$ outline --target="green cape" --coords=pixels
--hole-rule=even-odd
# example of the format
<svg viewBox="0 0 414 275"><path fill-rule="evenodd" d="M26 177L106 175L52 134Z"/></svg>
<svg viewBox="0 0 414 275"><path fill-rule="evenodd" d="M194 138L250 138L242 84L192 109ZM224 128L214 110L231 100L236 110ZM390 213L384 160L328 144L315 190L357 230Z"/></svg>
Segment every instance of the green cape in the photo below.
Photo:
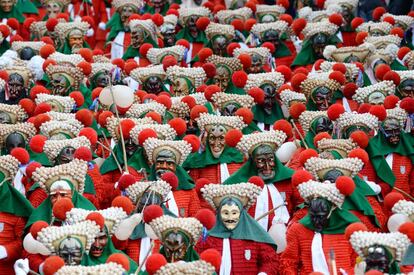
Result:
<svg viewBox="0 0 414 275"><path fill-rule="evenodd" d="M236 149L231 147L225 146L223 151L219 158L215 158L212 153L209 145L207 142L206 146L205 151L200 153L196 152L191 154L187 159L182 166L185 169L203 168L207 166L212 165L224 163L243 163L243 155Z"/></svg>
<svg viewBox="0 0 414 275"><path fill-rule="evenodd" d="M312 64L316 62L317 58L313 50L310 40L305 40L302 46L301 50L297 55L292 64L291 67L296 66L303 66ZM341 43L340 42L339 38L334 35L329 38L327 45L335 45L339 43Z"/></svg>
<svg viewBox="0 0 414 275"><path fill-rule="evenodd" d="M25 19L25 17L22 13L17 6L16 4L15 6L13 6L11 11L9 12L4 12L0 7L0 18L5 19L13 18L17 19L19 23L24 23Z"/></svg>
<svg viewBox="0 0 414 275"><path fill-rule="evenodd" d="M145 159L144 153L144 149L139 146L133 155L127 159L128 165L133 168L137 171L143 168L145 168L148 174L150 172L150 168L147 163ZM114 157L112 153L103 163L100 169L100 174L104 174L118 169L118 167ZM122 168L124 165L124 161L121 143L120 141L113 149L113 152L116 156L116 158L121 166Z"/></svg>
<svg viewBox="0 0 414 275"><path fill-rule="evenodd" d="M357 217L347 210L337 208L333 210L333 211L329 219L328 224L321 233L324 234L343 234L347 226L352 223L361 221ZM308 214L298 222L307 228L314 231L315 230L309 214Z"/></svg>
<svg viewBox="0 0 414 275"><path fill-rule="evenodd" d="M371 138L367 147L366 150L369 155L370 159L378 177L392 187L393 187L396 179L391 169L387 163L384 156L385 156L391 153L396 153L410 158L412 163L414 160L414 149L412 141L407 133L401 133L399 145L395 146L390 145L385 138L382 132L379 132L375 137Z"/></svg>
<svg viewBox="0 0 414 275"><path fill-rule="evenodd" d="M243 207L242 203L236 198L232 197L231 199L234 200L241 211L240 216L239 222L235 229L229 230L225 227L218 213L216 215L216 224L208 233L209 236L211 236L224 239L225 238L243 240L248 240L260 243L265 243L270 245L276 249L277 247L275 243L268 233L249 215ZM219 210L224 205L229 198L224 198L220 203Z"/></svg>
<svg viewBox="0 0 414 275"><path fill-rule="evenodd" d="M0 55L1 55L5 52L10 49L10 43L5 39L4 39L0 46Z"/></svg>
<svg viewBox="0 0 414 275"><path fill-rule="evenodd" d="M223 184L235 184L243 182L247 182L250 177L257 175L257 170L252 159L250 157L243 166L236 172L227 179ZM295 171L285 166L275 157L275 172L276 170L275 176L271 179L265 181L266 184L271 184L290 179L294 172Z"/></svg>
<svg viewBox="0 0 414 275"><path fill-rule="evenodd" d="M291 52L284 41L282 40L281 40L278 46L272 55L275 58L279 58L289 56L293 55L292 54Z"/></svg>
<svg viewBox="0 0 414 275"><path fill-rule="evenodd" d="M408 70L407 67L406 67L399 62L398 60L394 60L390 65L391 69L395 71L403 71Z"/></svg>
<svg viewBox="0 0 414 275"><path fill-rule="evenodd" d="M16 6L18 10L22 13L31 14L39 14L38 9L35 4L34 4L29 0L18 0Z"/></svg>
<svg viewBox="0 0 414 275"><path fill-rule="evenodd" d="M206 36L204 31L200 31L198 32L196 37L191 36L188 27L185 26L184 28L180 30L176 36L176 40L183 39L187 40L190 43L202 43L203 45L207 44L208 40Z"/></svg>
<svg viewBox="0 0 414 275"><path fill-rule="evenodd" d="M284 117L282 110L279 104L275 103L272 108L271 114L269 115L265 112L263 106L261 105L257 105L257 104L252 107L252 111L254 115L254 120L262 123L267 124L273 125L274 122L280 119L283 119Z"/></svg>
<svg viewBox="0 0 414 275"><path fill-rule="evenodd" d="M146 13L155 14L156 12L155 13L155 8L153 6L149 6L147 3L144 8L144 13ZM164 17L169 9L169 5L170 6L168 3L168 2L164 5L163 9L158 13L160 14Z"/></svg>
<svg viewBox="0 0 414 275"><path fill-rule="evenodd" d="M106 24L106 29L110 29L110 31L109 33L106 41L109 42L109 41L113 41L120 31L125 31L121 19L120 14L117 12L115 12L112 17Z"/></svg>
<svg viewBox="0 0 414 275"><path fill-rule="evenodd" d="M123 60L127 60L136 57L142 58L141 54L139 53L139 49L135 48L131 46L128 46L127 50L125 52L122 57ZM154 41L151 37L147 37L143 42L143 43L147 43L151 44L154 48L158 48L159 47L156 41Z"/></svg>
<svg viewBox="0 0 414 275"><path fill-rule="evenodd" d="M10 213L16 216L23 217L29 217L33 210L33 208L29 201L16 189L12 186L8 179L0 185L0 202L1 200L0 208L0 212ZM4 174L0 172L0 182L4 181Z"/></svg>
<svg viewBox="0 0 414 275"><path fill-rule="evenodd" d="M403 259L401 263L403 265L414 265L414 243L413 243L409 245L408 249L407 249Z"/></svg>
<svg viewBox="0 0 414 275"><path fill-rule="evenodd" d="M58 51L64 54L72 54L72 49L70 45L69 46L69 42L68 39L65 39L65 43L58 49ZM83 48L90 48L90 47L86 41L84 41L83 44Z"/></svg>
<svg viewBox="0 0 414 275"><path fill-rule="evenodd" d="M180 190L192 190L195 186L195 184L193 180L184 169L181 165L177 165L175 173L179 181L178 188L177 186L177 191ZM156 180L155 167L155 165L152 165L149 177L149 180L154 181Z"/></svg>

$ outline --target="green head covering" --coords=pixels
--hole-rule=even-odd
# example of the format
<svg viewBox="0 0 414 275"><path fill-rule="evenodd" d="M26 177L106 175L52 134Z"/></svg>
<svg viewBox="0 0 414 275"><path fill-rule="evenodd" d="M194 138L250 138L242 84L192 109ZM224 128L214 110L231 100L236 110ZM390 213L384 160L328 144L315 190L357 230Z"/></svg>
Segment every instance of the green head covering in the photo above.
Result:
<svg viewBox="0 0 414 275"><path fill-rule="evenodd" d="M179 181L178 185L177 190L192 190L195 186L194 180L191 178L181 165L177 165L175 173ZM153 181L157 180L156 175L155 164L151 166L151 167L149 179Z"/></svg>
<svg viewBox="0 0 414 275"><path fill-rule="evenodd" d="M204 45L207 44L208 41L206 35L204 31L201 31L197 32L197 36L195 37L193 37L190 33L189 28L186 26L184 26L183 29L180 30L176 36L176 38L177 40L184 39L188 41L190 43L200 43Z"/></svg>
<svg viewBox="0 0 414 275"><path fill-rule="evenodd" d="M9 179L5 179L5 175L0 172L0 202L1 200L0 208L0 212L12 214L16 216L23 217L27 217L31 215L33 208L29 201L16 189L12 185Z"/></svg>
<svg viewBox="0 0 414 275"><path fill-rule="evenodd" d="M317 57L313 50L311 41L309 40L305 40L302 46L302 50L298 53L291 66L303 66L312 64L316 62L317 58ZM328 39L328 41L327 45L335 45L341 42L338 37L337 38L335 34Z"/></svg>
<svg viewBox="0 0 414 275"><path fill-rule="evenodd" d="M242 202L238 199L234 197L225 197L220 203L216 216L216 225L208 232L209 236L220 238L226 238L242 240L248 240L257 242L262 243L266 243L272 245L275 249L277 248L275 243L265 230L249 215L243 207ZM230 200L236 204L240 210L240 216L238 225L232 230L227 229L221 219L220 214L221 208Z"/></svg>
<svg viewBox="0 0 414 275"><path fill-rule="evenodd" d="M4 12L1 8L0 11L0 18L5 19L13 18L17 19L19 23L24 23L25 19L25 17L22 13L17 6L18 5L14 5L11 10L10 12Z"/></svg>
<svg viewBox="0 0 414 275"><path fill-rule="evenodd" d="M264 109L262 105L257 105L257 104L252 107L252 111L254 115L254 120L265 124L269 124L273 125L274 122L280 119L283 119L284 117L282 110L280 106L280 105L275 102L273 105L270 115L265 112Z"/></svg>
<svg viewBox="0 0 414 275"><path fill-rule="evenodd" d="M104 174L108 173L112 171L118 170L118 168L114 155L122 167L124 165L124 161L121 143L120 141L113 149L113 153L105 160L100 168L100 174ZM127 159L128 165L138 171L143 168L149 173L150 172L150 168L145 159L144 153L144 149L139 146L133 155Z"/></svg>
<svg viewBox="0 0 414 275"><path fill-rule="evenodd" d="M200 258L197 252L195 251L194 247L195 246L190 244L190 241L187 235L185 234L181 234L183 237L184 241L188 247L187 246L187 250L183 260L186 262L190 262L199 260ZM165 256L165 250L164 246L161 246L160 251L161 254Z"/></svg>

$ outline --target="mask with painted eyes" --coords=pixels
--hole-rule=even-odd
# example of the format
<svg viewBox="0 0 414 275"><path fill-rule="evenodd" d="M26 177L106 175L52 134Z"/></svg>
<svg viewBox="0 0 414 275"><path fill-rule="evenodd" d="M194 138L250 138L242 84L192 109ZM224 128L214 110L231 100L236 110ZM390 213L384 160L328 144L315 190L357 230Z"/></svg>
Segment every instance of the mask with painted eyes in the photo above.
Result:
<svg viewBox="0 0 414 275"><path fill-rule="evenodd" d="M165 238L163 244L163 246L165 254L167 261L171 263L180 261L184 260L188 247L188 238L182 233L178 231L173 231L169 233L168 233Z"/></svg>
<svg viewBox="0 0 414 275"><path fill-rule="evenodd" d="M219 35L212 39L212 49L214 54L221 56L225 56L226 54L226 50L228 43L228 42L227 38L221 35Z"/></svg>
<svg viewBox="0 0 414 275"><path fill-rule="evenodd" d="M84 37L82 31L75 29L69 33L68 42L69 40L69 46L71 47L72 51L72 53L77 53L82 47L83 49Z"/></svg>
<svg viewBox="0 0 414 275"><path fill-rule="evenodd" d="M347 26L348 25L351 23L351 22L354 16L352 11L349 6L343 5L341 5L341 14Z"/></svg>
<svg viewBox="0 0 414 275"><path fill-rule="evenodd" d="M276 87L273 85L268 83L261 86L260 87L264 92L265 97L263 105L263 109L267 115L270 115L272 112L273 107L276 102L275 98L276 92Z"/></svg>
<svg viewBox="0 0 414 275"><path fill-rule="evenodd" d="M110 79L109 72L107 71L101 71L95 76L93 82L94 80L95 87L100 87L104 88L108 86L109 84Z"/></svg>
<svg viewBox="0 0 414 275"><path fill-rule="evenodd" d="M161 205L162 203L162 199L160 195L153 192L146 191L138 200L136 207L136 213L143 213L141 212L145 209L144 208L150 205Z"/></svg>
<svg viewBox="0 0 414 275"><path fill-rule="evenodd" d="M108 242L108 236L107 236L105 231L103 231L97 236L91 246L90 253L93 257L97 258L101 257L106 246Z"/></svg>
<svg viewBox="0 0 414 275"><path fill-rule="evenodd" d="M160 151L157 156L156 159L155 167L156 177L158 180L161 179L162 175L167 172L171 172L175 173L177 164L176 156L175 155L172 151L166 149Z"/></svg>
<svg viewBox="0 0 414 275"><path fill-rule="evenodd" d="M49 2L46 7L48 18L56 18L57 15L62 12L62 7L56 2Z"/></svg>
<svg viewBox="0 0 414 275"><path fill-rule="evenodd" d="M175 26L170 24L167 24L162 26L160 31L163 38L164 46L165 47L169 47L174 46L176 41L175 32Z"/></svg>
<svg viewBox="0 0 414 275"><path fill-rule="evenodd" d="M5 112L0 112L0 124L12 124L12 120L9 114Z"/></svg>
<svg viewBox="0 0 414 275"><path fill-rule="evenodd" d="M73 266L79 265L81 261L83 252L82 246L81 242L77 239L69 236L61 241L57 254L63 259L66 265Z"/></svg>
<svg viewBox="0 0 414 275"><path fill-rule="evenodd" d="M342 134L342 138L345 139L346 139L350 138L351 134L356 131L362 131L368 135L369 137L372 136L371 129L370 129L364 125L352 125L352 126L347 128Z"/></svg>
<svg viewBox="0 0 414 275"><path fill-rule="evenodd" d="M260 23L269 23L277 21L277 19L274 15L270 14L267 14L263 16L260 19Z"/></svg>
<svg viewBox="0 0 414 275"><path fill-rule="evenodd" d="M123 22L124 28L130 29L129 28L128 24L129 24L128 20L131 15L138 12L136 8L134 6L128 5L124 5L120 10L119 12L120 14L122 24Z"/></svg>
<svg viewBox="0 0 414 275"><path fill-rule="evenodd" d="M126 153L128 158L132 157L134 153L135 153L138 148L138 145L135 144L131 138L130 139L126 139L125 141L125 145Z"/></svg>
<svg viewBox="0 0 414 275"><path fill-rule="evenodd" d="M263 67L262 64L262 57L257 54L252 54L251 57L252 61L252 65L248 68L247 72L250 73L258 73L262 72Z"/></svg>
<svg viewBox="0 0 414 275"><path fill-rule="evenodd" d="M256 148L253 152L253 160L255 164L257 171L257 175L263 179L265 181L271 179L275 176L276 172L275 170L276 162L275 155L274 151L272 147L268 145L260 145L260 146Z"/></svg>
<svg viewBox="0 0 414 275"><path fill-rule="evenodd" d="M402 97L409 97L414 98L414 79L412 78L404 80L399 84L398 88L398 92L399 91Z"/></svg>
<svg viewBox="0 0 414 275"><path fill-rule="evenodd" d="M16 73L12 73L11 75L10 73L9 79L7 83L7 85L9 92L10 96L10 100L14 100L19 98L25 95L26 94L26 90L24 80L24 78L20 75Z"/></svg>
<svg viewBox="0 0 414 275"><path fill-rule="evenodd" d="M383 123L381 128L380 128L387 141L390 145L398 145L400 141L401 137L401 128L398 120L397 119L389 118L391 119L386 119Z"/></svg>
<svg viewBox="0 0 414 275"><path fill-rule="evenodd" d="M351 53L349 56L344 59L344 63L348 63L361 62L361 59L357 56Z"/></svg>
<svg viewBox="0 0 414 275"><path fill-rule="evenodd" d="M345 175L339 170L337 169L333 169L324 174L323 181L328 181L332 183L335 183L338 177Z"/></svg>
<svg viewBox="0 0 414 275"><path fill-rule="evenodd" d="M26 143L25 139L21 134L17 133L12 133L8 135L5 141L6 150L7 154L11 154L9 153L15 148L24 148L26 147Z"/></svg>
<svg viewBox="0 0 414 275"><path fill-rule="evenodd" d="M191 15L189 19L187 21L187 26L189 30L191 36L195 37L193 38L197 37L198 33L198 29L197 28L196 23L199 17L195 15Z"/></svg>
<svg viewBox="0 0 414 275"><path fill-rule="evenodd" d="M222 66L218 66L216 70L216 74L213 79L213 84L214 84L220 87L221 91L226 91L230 82L231 74L229 70Z"/></svg>
<svg viewBox="0 0 414 275"><path fill-rule="evenodd" d="M315 135L322 132L327 132L330 134L332 133L333 129L333 124L329 119L328 117L322 116L313 121L311 125L311 130Z"/></svg>
<svg viewBox="0 0 414 275"><path fill-rule="evenodd" d="M328 225L329 219L329 215L331 211L332 207L331 203L325 199L321 198L317 198L312 200L309 202L309 208L308 212L313 226L316 232L320 233Z"/></svg>
<svg viewBox="0 0 414 275"><path fill-rule="evenodd" d="M314 54L315 54L316 59L324 59L323 52L325 48L328 43L328 36L325 34L321 33L317 33L311 38L311 42Z"/></svg>
<svg viewBox="0 0 414 275"><path fill-rule="evenodd" d="M320 86L322 87L317 87L312 93L312 99L316 105L318 111L326 111L329 107L331 103L332 97L332 91L328 88L324 86Z"/></svg>
<svg viewBox="0 0 414 275"><path fill-rule="evenodd" d="M209 132L208 137L208 143L210 147L210 149L214 157L215 158L219 158L224 150L225 148L225 135L227 131L225 127L221 125L214 125Z"/></svg>
<svg viewBox="0 0 414 275"><path fill-rule="evenodd" d="M240 219L241 211L238 206L236 202L232 199L230 198L231 199L227 199L221 207L220 210L220 218L224 225L229 231L233 230L238 226Z"/></svg>
<svg viewBox="0 0 414 275"><path fill-rule="evenodd" d="M222 115L227 116L234 116L236 112L240 107L238 104L231 102L227 104L226 104L222 110L221 109Z"/></svg>
<svg viewBox="0 0 414 275"><path fill-rule="evenodd" d="M158 94L163 91L162 87L163 83L161 79L159 77L155 76L150 76L144 83L143 87L146 92L157 95Z"/></svg>
<svg viewBox="0 0 414 275"><path fill-rule="evenodd" d="M184 96L190 94L191 83L187 79L180 77L173 80L172 83L174 94L176 96Z"/></svg>
<svg viewBox="0 0 414 275"><path fill-rule="evenodd" d="M368 102L373 105L381 105L383 104L385 99L385 95L382 92L378 91L373 91L368 97Z"/></svg>
<svg viewBox="0 0 414 275"><path fill-rule="evenodd" d="M69 88L70 88L70 83L63 74L55 74L53 75L52 75L50 83L51 87L52 94L55 95L63 96L67 96Z"/></svg>
<svg viewBox="0 0 414 275"><path fill-rule="evenodd" d="M389 269L390 262L387 256L387 252L385 248L383 246L377 245L372 245L374 246L370 246L367 250L367 255L365 260L366 266L366 272L371 270L375 270L384 273L388 273Z"/></svg>
<svg viewBox="0 0 414 275"><path fill-rule="evenodd" d="M131 46L134 48L138 49L144 43L145 37L145 31L140 28L135 28L131 30Z"/></svg>
<svg viewBox="0 0 414 275"><path fill-rule="evenodd" d="M262 38L263 42L269 42L274 45L276 49L277 49L280 43L280 38L279 33L275 30L269 30L264 33Z"/></svg>
<svg viewBox="0 0 414 275"><path fill-rule="evenodd" d="M156 13L161 13L162 11L162 10L166 4L166 1L164 0L152 0L152 2L154 9Z"/></svg>
<svg viewBox="0 0 414 275"><path fill-rule="evenodd" d="M73 147L69 146L64 148L63 148L60 153L57 160L57 164L65 164L71 162L74 158L74 154L76 149Z"/></svg>

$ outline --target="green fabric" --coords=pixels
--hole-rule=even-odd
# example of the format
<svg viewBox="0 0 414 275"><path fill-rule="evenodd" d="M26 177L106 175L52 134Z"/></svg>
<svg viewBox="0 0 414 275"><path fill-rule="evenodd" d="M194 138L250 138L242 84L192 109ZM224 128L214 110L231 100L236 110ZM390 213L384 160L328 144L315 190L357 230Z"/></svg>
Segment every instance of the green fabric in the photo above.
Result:
<svg viewBox="0 0 414 275"><path fill-rule="evenodd" d="M61 47L57 50L60 52L64 54L73 54L72 52L72 48L69 43L68 39L66 37L65 42L62 46L61 44ZM90 48L90 47L86 41L84 41L83 44L83 48Z"/></svg>
<svg viewBox="0 0 414 275"><path fill-rule="evenodd" d="M408 70L407 67L406 67L399 62L398 60L395 60L390 64L391 70L398 71L403 71Z"/></svg>
<svg viewBox="0 0 414 275"><path fill-rule="evenodd" d="M318 111L318 108L314 101L310 98L307 101L306 106L306 110L311 111ZM338 99L342 99L343 98L343 94L339 91L334 91L332 95L331 102L330 100L330 105L334 104Z"/></svg>
<svg viewBox="0 0 414 275"><path fill-rule="evenodd" d="M96 195L96 192L95 187L92 179L87 173L85 181L84 193L95 195Z"/></svg>
<svg viewBox="0 0 414 275"><path fill-rule="evenodd" d="M196 37L194 37L191 35L187 26L184 27L184 28L180 30L176 36L176 40L183 39L187 40L190 43L202 43L203 45L207 44L208 40L206 36L204 31L200 31L198 32Z"/></svg>
<svg viewBox="0 0 414 275"><path fill-rule="evenodd" d="M155 8L153 6L149 6L147 3L146 6L144 8L144 13L146 13L155 14L156 12L155 13ZM160 14L164 17L169 9L169 5L170 6L168 2L167 2L159 13Z"/></svg>
<svg viewBox="0 0 414 275"><path fill-rule="evenodd" d="M139 52L139 49L129 46L125 52L122 57L123 60L127 60L136 57L142 58L142 57ZM143 42L143 43L147 43L151 44L154 48L158 48L159 47L156 41L154 41L151 37L147 37Z"/></svg>
<svg viewBox="0 0 414 275"><path fill-rule="evenodd" d="M25 17L22 13L17 7L18 6L13 6L11 11L9 12L4 12L0 7L0 18L5 19L13 18L17 19L19 23L24 23L25 19Z"/></svg>
<svg viewBox="0 0 414 275"><path fill-rule="evenodd" d="M408 249L407 249L405 254L401 263L403 265L414 265L414 243L413 243L409 245Z"/></svg>
<svg viewBox="0 0 414 275"><path fill-rule="evenodd" d="M303 66L312 64L316 62L317 58L313 50L312 45L310 40L305 40L302 46L301 50L297 55L292 64L291 67L296 66ZM339 40L335 35L329 38L327 45L335 45L341 42Z"/></svg>
<svg viewBox="0 0 414 275"><path fill-rule="evenodd" d="M250 157L243 166L236 172L227 179L223 184L235 184L243 182L247 182L250 177L257 175L257 170L255 166L254 162ZM275 157L275 172L276 170L275 176L271 179L265 181L265 184L271 184L290 179L294 172L295 171L285 166Z"/></svg>
<svg viewBox="0 0 414 275"><path fill-rule="evenodd" d="M31 150L29 146L27 146L26 150L27 150L30 156L30 160L38 162L43 165L41 166L45 166L49 167L52 166L46 154L42 152L43 153L36 153Z"/></svg>
<svg viewBox="0 0 414 275"><path fill-rule="evenodd" d="M95 257L90 254L84 254L82 258L81 265L84 266L93 266L102 264L106 263L106 261L110 255L117 253L120 253L125 255L128 259L130 264L130 268L128 273L134 273L138 267L135 261L134 261L127 255L123 252L120 250L116 249L112 241L111 236L107 233L108 240L107 244L104 249L102 255L98 258Z"/></svg>
<svg viewBox="0 0 414 275"><path fill-rule="evenodd" d="M144 153L144 149L139 146L133 155L127 159L128 166L133 168L137 171L143 168L145 168L148 174L150 172L150 168L147 163L145 159ZM100 168L100 171L102 175L107 173L118 169L118 167L114 157L112 153L103 163ZM123 152L121 142L117 142L119 143L113 148L113 152L122 168L123 168L124 164Z"/></svg>
<svg viewBox="0 0 414 275"><path fill-rule="evenodd" d="M357 217L347 210L343 209L336 208L332 213L329 219L328 224L321 233L324 234L343 234L347 226L352 223L361 221ZM315 230L310 218L310 214L308 214L298 222L307 228L314 231Z"/></svg>
<svg viewBox="0 0 414 275"><path fill-rule="evenodd" d="M37 208L33 210L32 214L31 214L25 227L27 230L31 225L37 221L41 220L46 222L50 224L52 220L52 205L49 195ZM72 201L75 208L81 208L87 210L96 210L95 206L88 200L80 194L75 190L73 190Z"/></svg>
<svg viewBox="0 0 414 275"><path fill-rule="evenodd" d="M3 212L15 215L21 217L29 217L33 210L33 208L29 201L16 189L12 186L9 179L1 184L0 189L0 202L1 200L0 208L0 212ZM0 173L0 183L4 180L5 175L2 173Z"/></svg>
<svg viewBox="0 0 414 275"><path fill-rule="evenodd" d="M191 262L199 260L200 258L198 254L195 250L193 245L192 245L188 247L185 255L183 260L186 262ZM165 255L164 247L162 245L160 249L160 254Z"/></svg>
<svg viewBox="0 0 414 275"><path fill-rule="evenodd" d="M109 33L106 41L108 42L113 41L116 36L117 36L119 32L124 31L124 27L121 20L120 14L117 12L115 12L110 20L108 21L106 25L106 29L110 29L110 31Z"/></svg>
<svg viewBox="0 0 414 275"><path fill-rule="evenodd" d="M372 85L371 81L368 76L364 71L363 73L363 79L364 87L371 85Z"/></svg>
<svg viewBox="0 0 414 275"><path fill-rule="evenodd" d="M191 178L181 165L177 165L175 173L178 179L179 183L177 189L178 190L192 190L195 186L194 180ZM154 181L158 179L156 179L155 170L155 165L152 165L150 173L149 180Z"/></svg>
<svg viewBox="0 0 414 275"><path fill-rule="evenodd" d="M210 165L214 165L224 163L243 163L243 155L236 149L231 147L225 146L223 151L219 158L214 157L211 151L210 145L207 142L206 146L205 151L201 153L196 152L191 154L187 159L182 166L185 169L203 168Z"/></svg>
<svg viewBox="0 0 414 275"><path fill-rule="evenodd" d="M18 0L16 4L17 9L22 13L31 14L39 14L38 9L35 4L34 4L29 0Z"/></svg>
<svg viewBox="0 0 414 275"><path fill-rule="evenodd" d="M291 51L290 51L285 42L281 41L280 42L274 53L271 55L275 58L279 58L283 57L290 56L292 55Z"/></svg>
<svg viewBox="0 0 414 275"><path fill-rule="evenodd" d="M4 39L0 46L0 55L1 55L5 52L10 49L10 43L5 39Z"/></svg>
<svg viewBox="0 0 414 275"><path fill-rule="evenodd" d="M375 137L371 138L368 145L366 149L377 175L380 179L388 184L393 187L396 179L394 174L392 170L387 163L384 156L385 156L391 153L396 153L410 158L413 163L414 159L414 149L413 145L412 140L407 133L401 133L400 140L399 144L395 146L390 145L385 138L382 132L379 132Z"/></svg>
<svg viewBox="0 0 414 275"><path fill-rule="evenodd" d="M230 199L236 202L237 205L240 210L240 217L238 225L232 230L228 230L224 225L219 215L219 211L217 211L216 218L216 224L208 233L209 236L225 239L225 238L241 240L248 240L260 243L265 243L270 245L276 249L277 247L275 243L268 233L259 225L257 221L252 218L243 207L243 206L239 199L232 197L223 199L220 203L219 209Z"/></svg>
<svg viewBox="0 0 414 275"><path fill-rule="evenodd" d="M275 103L272 108L271 114L269 115L265 112L263 106L261 105L257 105L257 104L252 107L252 111L254 115L254 120L265 124L269 124L273 125L274 122L280 119L283 119L284 117L282 110L279 104Z"/></svg>
<svg viewBox="0 0 414 275"><path fill-rule="evenodd" d="M257 125L255 122L251 122L247 127L243 128L242 132L244 135L251 134L255 132L262 132L262 131Z"/></svg>
<svg viewBox="0 0 414 275"><path fill-rule="evenodd" d="M308 131L305 136L304 138L304 142L305 142L309 149L315 149L315 150L317 149L314 144L314 139L315 135L312 131ZM301 140L302 147L306 147L305 146Z"/></svg>

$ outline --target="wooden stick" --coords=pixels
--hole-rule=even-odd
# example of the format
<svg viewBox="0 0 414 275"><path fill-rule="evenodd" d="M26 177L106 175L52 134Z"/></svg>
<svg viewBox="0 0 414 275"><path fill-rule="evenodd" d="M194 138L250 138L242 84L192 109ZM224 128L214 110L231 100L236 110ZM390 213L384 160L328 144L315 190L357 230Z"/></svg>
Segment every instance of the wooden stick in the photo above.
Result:
<svg viewBox="0 0 414 275"><path fill-rule="evenodd" d="M154 240L153 242L152 240L151 245L144 259L137 269L135 273L133 274L137 275L141 270L150 254L154 246Z"/></svg>
<svg viewBox="0 0 414 275"><path fill-rule="evenodd" d="M283 206L286 206L287 205L285 201L284 203L274 208L263 214L257 218L256 217L256 221L258 221L267 216L271 214L279 208Z"/></svg>
<svg viewBox="0 0 414 275"><path fill-rule="evenodd" d="M40 275L40 274L30 269L29 268L28 274L39 275ZM20 262L16 265L23 270L24 270L25 266L21 263Z"/></svg>
<svg viewBox="0 0 414 275"><path fill-rule="evenodd" d="M292 125L297 132L306 149L308 149L309 148L304 138L298 129L296 125L293 120L292 118L291 121L290 121Z"/></svg>
<svg viewBox="0 0 414 275"><path fill-rule="evenodd" d="M414 197L409 194L403 190L399 188L394 186L393 189L394 189L402 194L406 196L412 201L414 201Z"/></svg>
<svg viewBox="0 0 414 275"><path fill-rule="evenodd" d="M336 265L335 254L333 249L330 249L330 254L329 252L330 258L330 265L332 270L332 274L335 275L337 275L337 269Z"/></svg>
<svg viewBox="0 0 414 275"><path fill-rule="evenodd" d="M112 156L113 156L116 163L121 174L122 174L122 168L115 154L112 149L112 148L106 146L102 143L98 141L97 140L97 144L98 144L104 148L104 149L109 151Z"/></svg>

